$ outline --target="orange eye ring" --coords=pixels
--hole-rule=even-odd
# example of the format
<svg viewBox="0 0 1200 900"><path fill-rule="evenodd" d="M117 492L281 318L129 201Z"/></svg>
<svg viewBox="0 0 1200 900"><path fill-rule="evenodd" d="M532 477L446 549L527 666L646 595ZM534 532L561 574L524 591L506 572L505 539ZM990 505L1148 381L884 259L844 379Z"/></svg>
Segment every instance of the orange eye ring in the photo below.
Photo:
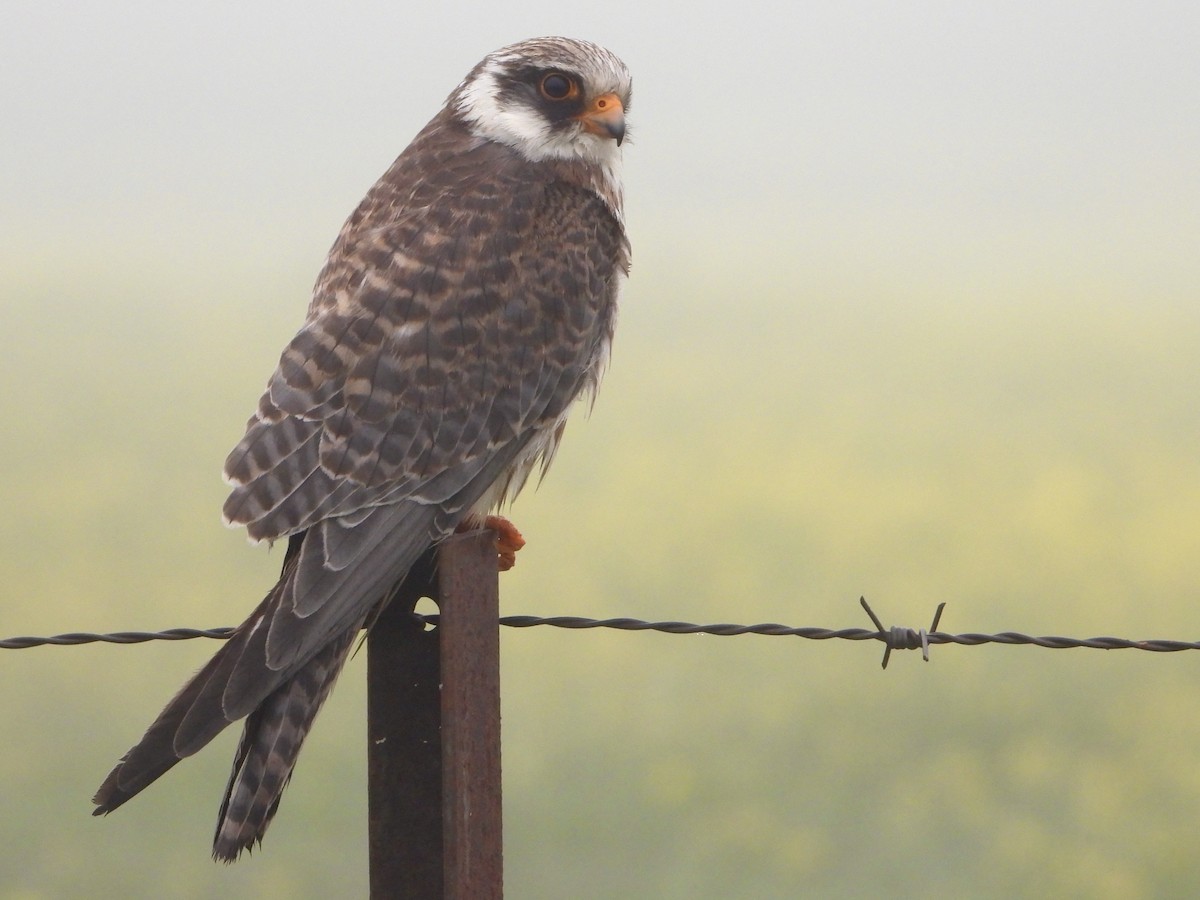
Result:
<svg viewBox="0 0 1200 900"><path fill-rule="evenodd" d="M559 72L550 72L543 76L539 83L539 92L544 98L553 102L560 102L573 99L579 96L579 89L575 80Z"/></svg>

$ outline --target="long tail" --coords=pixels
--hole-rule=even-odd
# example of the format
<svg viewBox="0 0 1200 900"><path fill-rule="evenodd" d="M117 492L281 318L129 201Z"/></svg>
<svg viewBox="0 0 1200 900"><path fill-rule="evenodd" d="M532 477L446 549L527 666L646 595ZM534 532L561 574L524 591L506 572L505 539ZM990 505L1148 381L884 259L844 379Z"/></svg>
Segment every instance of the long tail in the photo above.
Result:
<svg viewBox="0 0 1200 900"><path fill-rule="evenodd" d="M226 710L222 701L223 689L238 659L248 653L263 653L264 649L253 645L261 642L267 629L263 626L265 600L263 605L243 624L209 662L188 681L162 711L139 742L127 752L109 774L93 797L94 815L107 814L127 802L185 758L200 750L227 726L241 717ZM269 695L279 684L267 684L263 691Z"/></svg>
<svg viewBox="0 0 1200 900"><path fill-rule="evenodd" d="M355 626L323 649L288 681L277 689L247 718L219 814L213 845L213 858L233 863L243 850L251 850L262 838L278 808L282 793L291 778L300 749L316 715L331 691L359 631L359 626Z"/></svg>
<svg viewBox="0 0 1200 900"><path fill-rule="evenodd" d="M357 623L332 640L294 672L273 671L265 664L266 654L267 621L292 577L303 538L302 533L291 538L279 581L258 607L205 666L190 679L163 710L140 741L118 762L93 797L94 815L106 815L129 800L184 759L202 748L231 723L249 714L220 813L213 851L214 858L231 861L261 838L278 807L281 794L291 775L302 743L320 707L332 689L362 623ZM227 691L235 672L239 680L238 702L230 704Z"/></svg>

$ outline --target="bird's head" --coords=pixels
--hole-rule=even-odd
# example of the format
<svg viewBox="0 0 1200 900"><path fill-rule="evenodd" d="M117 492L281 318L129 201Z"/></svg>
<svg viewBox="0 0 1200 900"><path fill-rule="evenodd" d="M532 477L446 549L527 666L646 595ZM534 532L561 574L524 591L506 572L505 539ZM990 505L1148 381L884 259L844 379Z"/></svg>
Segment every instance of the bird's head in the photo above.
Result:
<svg viewBox="0 0 1200 900"><path fill-rule="evenodd" d="M508 145L529 160L562 159L587 161L611 167L619 160L620 146L626 135L625 117L631 102L631 78L622 60L603 47L584 41L560 37L545 37L524 41L493 52L480 62L449 97L448 104L477 137Z"/></svg>

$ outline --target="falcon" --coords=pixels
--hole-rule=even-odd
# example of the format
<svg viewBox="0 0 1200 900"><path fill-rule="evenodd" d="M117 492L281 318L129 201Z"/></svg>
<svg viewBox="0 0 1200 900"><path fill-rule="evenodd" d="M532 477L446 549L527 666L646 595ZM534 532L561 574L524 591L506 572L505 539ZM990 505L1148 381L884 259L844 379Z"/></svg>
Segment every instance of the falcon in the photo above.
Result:
<svg viewBox="0 0 1200 900"><path fill-rule="evenodd" d="M518 493L533 470L549 466L575 399L594 394L609 354L620 290L631 256L623 219L620 168L632 83L626 67L612 52L586 41L547 36L497 49L473 68L433 118L372 188L344 225L317 279L306 321L287 347L223 473L233 489L222 510L228 525L245 526L252 542L289 540L279 581L218 652L181 690L108 776L94 797L95 815L110 813L239 719L247 719L218 819L212 856L228 863L261 841L292 773L302 743L358 635L427 550L457 530L495 522L488 514ZM516 530L499 519L498 561L503 569L523 542Z"/></svg>

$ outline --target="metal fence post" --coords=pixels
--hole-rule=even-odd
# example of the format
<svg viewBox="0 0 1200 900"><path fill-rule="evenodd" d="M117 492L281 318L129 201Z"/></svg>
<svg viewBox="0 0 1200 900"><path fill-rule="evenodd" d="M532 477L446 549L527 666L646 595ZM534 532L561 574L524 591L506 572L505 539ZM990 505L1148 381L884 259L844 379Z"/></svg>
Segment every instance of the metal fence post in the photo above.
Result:
<svg viewBox="0 0 1200 900"><path fill-rule="evenodd" d="M416 900L499 900L502 896L502 841L499 703L498 575L493 532L477 531L451 537L416 565L398 595L374 624L368 635L368 748L371 898L412 898ZM439 603L439 627L428 632L410 614L420 596L431 596Z"/></svg>
<svg viewBox="0 0 1200 900"><path fill-rule="evenodd" d="M446 900L499 900L502 896L502 810L500 716L498 571L494 532L486 530L460 535L443 544L439 553L440 620L442 693L443 831L445 842L444 870Z"/></svg>

